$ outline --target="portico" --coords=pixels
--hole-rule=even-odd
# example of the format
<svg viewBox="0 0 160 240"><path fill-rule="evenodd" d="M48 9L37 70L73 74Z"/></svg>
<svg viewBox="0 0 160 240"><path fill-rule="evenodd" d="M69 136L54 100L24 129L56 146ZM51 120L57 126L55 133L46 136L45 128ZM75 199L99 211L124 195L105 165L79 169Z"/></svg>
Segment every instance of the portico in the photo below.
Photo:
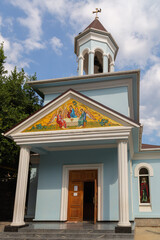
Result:
<svg viewBox="0 0 160 240"><path fill-rule="evenodd" d="M129 190L128 181L129 177L128 154L132 145L131 136L131 132L134 127L140 127L136 123L113 111L84 96L72 90L70 90L43 108L33 116L23 122L6 134L11 136L17 144L21 147L20 154L18 176L13 220L11 226L19 226L24 225L24 217L29 165L30 151L40 154L41 163L43 166L39 173L39 182L41 174L48 174L44 172L44 168L49 169L47 164L52 164L52 167L58 163L60 168L61 176L62 182L60 188L60 196L61 202L59 212L60 216L59 221L67 221L68 201L69 171L75 169L92 170L94 169L98 171L97 221L105 221L105 210L109 211L105 205L106 192L105 187L106 183L108 188L110 184L106 182L104 175L107 175L106 168L111 160L112 159L117 169L114 174L115 181L114 184L117 189L117 193L111 193L117 195L117 206L116 207L119 212L118 217L118 229L131 226L129 218ZM106 115L113 126L102 126L95 128L81 128L79 125L78 129L69 129L46 131L40 130L35 132L35 128L33 128L36 119L37 123L41 119L48 118L48 113L53 112L57 105L62 109L62 104L64 101L66 106L66 99L76 99L77 107L79 102L83 102L83 106L85 106L86 112L90 110L90 115L94 118L93 112L96 110L99 114L103 114L104 120ZM35 220L48 220L43 213L44 219L42 217L39 211L42 209L41 202L47 201L40 195L42 194L41 190L37 190L37 194ZM79 152L84 159L80 161L77 157L72 157L69 161L68 157L71 152L77 156ZM95 157L95 151L99 152L102 151L106 152L106 156L101 157L99 154ZM54 218L51 213L49 219L54 221ZM108 203L108 207L112 212L112 208ZM68 127L73 127L70 123L71 119L69 123ZM91 156L91 160L85 155ZM64 152L66 159L62 156ZM51 122L49 118L47 122ZM108 176L110 180L111 182L111 177Z"/></svg>

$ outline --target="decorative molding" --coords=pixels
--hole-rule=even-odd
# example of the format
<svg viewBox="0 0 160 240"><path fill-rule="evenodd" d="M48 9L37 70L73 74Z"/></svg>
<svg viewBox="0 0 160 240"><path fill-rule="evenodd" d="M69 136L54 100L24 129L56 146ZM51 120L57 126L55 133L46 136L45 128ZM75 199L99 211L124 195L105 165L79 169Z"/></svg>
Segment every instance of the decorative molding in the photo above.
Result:
<svg viewBox="0 0 160 240"><path fill-rule="evenodd" d="M149 160L158 159L159 161L160 157L160 153L158 152L139 152L141 153L136 153L133 155L133 159L131 160Z"/></svg>
<svg viewBox="0 0 160 240"><path fill-rule="evenodd" d="M62 180L62 184L61 203L61 211L60 220L62 221L66 221L67 219L68 201L68 193L69 175L69 171L72 170L89 170L89 169L98 171L98 221L102 221L103 219L103 164L83 164L81 165L64 165L63 167Z"/></svg>
<svg viewBox="0 0 160 240"><path fill-rule="evenodd" d="M64 146L60 147L43 147L45 150L50 151L64 151L77 150L92 149L99 149L106 148L104 149L109 148L117 148L117 144L102 144L100 145L91 145L85 146L87 145L83 146L85 145L79 146L70 146L62 147Z"/></svg>
<svg viewBox="0 0 160 240"><path fill-rule="evenodd" d="M139 212L152 212L152 208L150 204L148 205L139 205Z"/></svg>
<svg viewBox="0 0 160 240"><path fill-rule="evenodd" d="M84 129L69 130L57 131L50 131L34 132L26 133L12 134L12 137L14 140L18 145L39 144L45 143L70 142L82 141L86 142L96 140L94 141L105 140L112 140L125 139L127 140L130 134L132 127L123 127L119 126L121 127L113 127Z"/></svg>
<svg viewBox="0 0 160 240"><path fill-rule="evenodd" d="M104 35L102 35L98 33L92 32L88 32L87 34L83 36L79 39L77 41L77 46L79 46L79 47L83 45L87 42L91 40L95 41L102 42L105 44L107 44L110 48L110 49L114 55L115 55L115 54L117 50L117 49L109 37L110 36ZM79 54L78 51L77 54Z"/></svg>
<svg viewBox="0 0 160 240"><path fill-rule="evenodd" d="M141 168L147 168L148 172L149 172L149 176L153 176L153 169L151 165L147 163L138 163L140 164L136 165L134 172L135 177L138 177L139 176L139 172Z"/></svg>

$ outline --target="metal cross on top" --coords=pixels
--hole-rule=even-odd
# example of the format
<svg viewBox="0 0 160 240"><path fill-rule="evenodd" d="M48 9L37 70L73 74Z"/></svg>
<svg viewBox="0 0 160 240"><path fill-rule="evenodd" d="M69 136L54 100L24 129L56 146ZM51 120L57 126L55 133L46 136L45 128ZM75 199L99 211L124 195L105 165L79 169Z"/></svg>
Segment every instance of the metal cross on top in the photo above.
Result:
<svg viewBox="0 0 160 240"><path fill-rule="evenodd" d="M101 12L101 7L100 9L96 8L96 11L91 12L94 13L92 14L96 13L96 15L95 19L98 19L98 12Z"/></svg>

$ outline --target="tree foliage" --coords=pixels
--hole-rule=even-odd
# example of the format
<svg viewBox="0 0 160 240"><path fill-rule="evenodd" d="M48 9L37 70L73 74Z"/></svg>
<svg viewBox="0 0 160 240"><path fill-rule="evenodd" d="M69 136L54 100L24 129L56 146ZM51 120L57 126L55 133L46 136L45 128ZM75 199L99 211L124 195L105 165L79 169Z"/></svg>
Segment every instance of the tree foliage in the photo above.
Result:
<svg viewBox="0 0 160 240"><path fill-rule="evenodd" d="M23 71L25 70L18 71L16 67L14 69L10 74L7 74L4 65L6 57L3 48L3 44L1 44L0 49L0 107L0 164L3 165L13 167L17 167L19 156L19 148L12 140L8 139L1 134L4 133L37 110L42 106L42 101L32 88L27 84L27 81L31 81L36 80L36 75L29 76Z"/></svg>

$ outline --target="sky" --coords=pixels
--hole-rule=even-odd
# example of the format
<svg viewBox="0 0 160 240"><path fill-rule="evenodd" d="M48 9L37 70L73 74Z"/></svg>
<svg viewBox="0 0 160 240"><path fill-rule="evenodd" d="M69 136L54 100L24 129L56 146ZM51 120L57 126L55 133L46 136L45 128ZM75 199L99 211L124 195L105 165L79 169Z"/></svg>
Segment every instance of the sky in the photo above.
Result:
<svg viewBox="0 0 160 240"><path fill-rule="evenodd" d="M73 76L77 76L77 60L74 51L74 37L80 32L84 30L94 19L92 12L97 7L103 9L99 15L99 19L104 26L113 36L119 47L119 51L115 63L115 71L120 71L137 69L141 70L140 79L140 121L143 126L143 143L160 145L160 0L62 0L0 0L0 42L4 42L4 50L7 57L6 67L10 72L16 65L18 69L24 68L27 74L32 75L36 72L38 80Z"/></svg>

